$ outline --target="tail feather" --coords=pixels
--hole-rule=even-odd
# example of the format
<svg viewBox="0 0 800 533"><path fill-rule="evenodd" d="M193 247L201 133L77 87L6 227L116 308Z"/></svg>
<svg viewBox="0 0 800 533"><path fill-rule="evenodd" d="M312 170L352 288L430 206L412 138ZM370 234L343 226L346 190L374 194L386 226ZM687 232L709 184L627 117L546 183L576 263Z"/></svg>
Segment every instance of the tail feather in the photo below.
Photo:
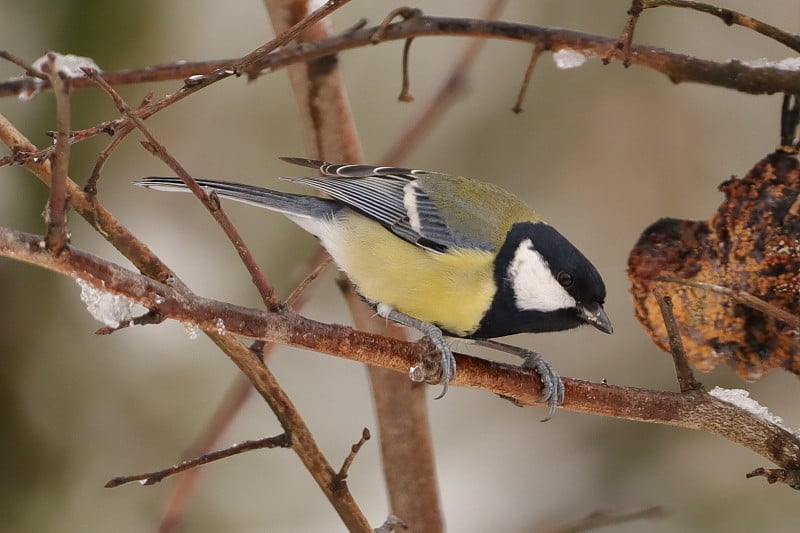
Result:
<svg viewBox="0 0 800 533"><path fill-rule="evenodd" d="M214 180L197 179L197 183L202 187L213 190L218 196L268 209L282 213L291 217L312 218L316 219L327 218L332 218L341 207L336 201L312 196L276 191L255 186ZM185 183L177 177L147 177L135 181L134 184L145 188L163 191L177 192L190 192Z"/></svg>

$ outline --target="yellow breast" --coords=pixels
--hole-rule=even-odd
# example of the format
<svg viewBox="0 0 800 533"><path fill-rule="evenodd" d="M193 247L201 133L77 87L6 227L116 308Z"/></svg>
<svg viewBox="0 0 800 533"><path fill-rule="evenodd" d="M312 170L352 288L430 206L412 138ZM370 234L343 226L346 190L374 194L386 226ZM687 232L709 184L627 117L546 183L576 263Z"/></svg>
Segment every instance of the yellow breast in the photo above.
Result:
<svg viewBox="0 0 800 533"><path fill-rule="evenodd" d="M493 256L489 252L470 249L433 253L402 240L375 222L355 213L350 213L340 221L334 223L337 227L327 235L320 235L323 244L340 268L344 270L362 296L375 303L384 303L407 315L426 322L435 324L456 335L465 336L475 331L490 305L496 289L493 277Z"/></svg>

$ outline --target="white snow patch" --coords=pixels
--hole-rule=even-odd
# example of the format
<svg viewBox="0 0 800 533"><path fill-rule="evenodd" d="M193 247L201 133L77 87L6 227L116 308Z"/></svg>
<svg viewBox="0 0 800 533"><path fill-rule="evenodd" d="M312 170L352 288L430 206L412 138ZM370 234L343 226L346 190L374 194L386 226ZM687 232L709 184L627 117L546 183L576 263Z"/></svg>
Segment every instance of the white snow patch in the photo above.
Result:
<svg viewBox="0 0 800 533"><path fill-rule="evenodd" d="M80 298L86 306L89 313L97 320L112 328L118 328L122 321L130 320L134 315L134 306L137 303L126 297L109 292L99 288L81 279L75 279L81 290Z"/></svg>
<svg viewBox="0 0 800 533"><path fill-rule="evenodd" d="M768 408L761 405L755 400L750 397L748 391L740 389L727 389L719 387L714 387L709 394L724 402L732 404L768 422L778 426L798 436L799 432L793 430L786 426L782 418L771 413Z"/></svg>
<svg viewBox="0 0 800 533"><path fill-rule="evenodd" d="M196 340L199 336L201 330L198 324L194 323L184 323L184 327L189 335L190 340Z"/></svg>
<svg viewBox="0 0 800 533"><path fill-rule="evenodd" d="M772 61L765 58L760 58L752 60L742 61L740 63L748 67L759 68L772 68L789 71L800 71L800 57L790 57L777 61Z"/></svg>
<svg viewBox="0 0 800 533"><path fill-rule="evenodd" d="M568 69L580 67L586 62L587 57L581 53L568 48L562 48L551 55L557 68L562 69Z"/></svg>
<svg viewBox="0 0 800 533"><path fill-rule="evenodd" d="M72 78L81 77L85 77L82 68L87 68L100 71L100 68L92 58L70 54L62 54L54 52L54 61L56 71L62 73L68 77ZM48 61L48 57L47 54L35 60L32 65L36 70L42 71L43 67Z"/></svg>
<svg viewBox="0 0 800 533"><path fill-rule="evenodd" d="M85 76L81 68L89 68L101 72L100 68L92 58L70 54L61 54L53 51L56 71L61 73L70 78L77 78ZM25 86L18 95L19 101L29 101L39 94L44 83L42 79L29 76L15 77L11 80L25 80ZM46 53L32 63L32 67L38 71L42 71L43 66L49 61Z"/></svg>

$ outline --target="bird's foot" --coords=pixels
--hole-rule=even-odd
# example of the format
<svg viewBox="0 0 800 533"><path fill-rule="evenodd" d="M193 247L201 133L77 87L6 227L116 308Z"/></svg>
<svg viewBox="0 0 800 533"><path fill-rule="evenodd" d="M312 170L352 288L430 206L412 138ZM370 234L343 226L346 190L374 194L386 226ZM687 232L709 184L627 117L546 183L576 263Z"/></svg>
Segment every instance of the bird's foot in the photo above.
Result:
<svg viewBox="0 0 800 533"><path fill-rule="evenodd" d="M563 382L560 376L550 364L546 361L542 355L535 351L526 350L526 355L520 354L524 361L521 367L533 369L540 376L543 386L543 400L548 402L548 412L546 417L542 421L547 421L552 418L558 406L563 403L565 390Z"/></svg>
<svg viewBox="0 0 800 533"><path fill-rule="evenodd" d="M543 401L548 402L548 413L543 422L550 420L554 414L558 406L563 403L565 391L563 383L559 375L554 369L538 352L486 339L472 339L476 344L521 357L523 361L522 367L532 369L540 376L543 387Z"/></svg>
<svg viewBox="0 0 800 533"><path fill-rule="evenodd" d="M440 356L438 363L439 375L439 381L442 385L442 391L435 399L443 398L448 390L449 381L455 376L456 368L456 362L451 349L445 340L441 329L432 324L424 322L404 314L384 304L379 304L376 309L379 315L406 326L416 329L425 335ZM436 379L436 369L429 366L424 360L410 368L409 375L413 381L423 381L427 382Z"/></svg>

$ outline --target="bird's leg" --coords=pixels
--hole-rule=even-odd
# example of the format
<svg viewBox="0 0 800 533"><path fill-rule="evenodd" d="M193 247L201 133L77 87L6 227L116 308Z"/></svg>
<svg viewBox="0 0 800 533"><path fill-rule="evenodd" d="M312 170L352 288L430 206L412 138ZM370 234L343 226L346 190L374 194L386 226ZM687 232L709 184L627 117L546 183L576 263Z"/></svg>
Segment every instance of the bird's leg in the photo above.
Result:
<svg viewBox="0 0 800 533"><path fill-rule="evenodd" d="M430 340L441 355L441 377L443 388L441 393L434 399L440 399L447 393L449 381L455 375L456 369L456 362L451 349L445 340L441 329L432 324L416 319L398 311L387 305L383 304L377 304L377 311L378 315L398 323L402 325L416 329L425 335Z"/></svg>
<svg viewBox="0 0 800 533"><path fill-rule="evenodd" d="M479 345L521 357L524 361L521 367L533 369L541 378L543 386L543 400L548 402L549 407L547 416L542 421L548 421L554 414L558 405L562 404L564 400L564 385L559 375L554 369L538 352L502 343L493 340L475 339L472 341Z"/></svg>

